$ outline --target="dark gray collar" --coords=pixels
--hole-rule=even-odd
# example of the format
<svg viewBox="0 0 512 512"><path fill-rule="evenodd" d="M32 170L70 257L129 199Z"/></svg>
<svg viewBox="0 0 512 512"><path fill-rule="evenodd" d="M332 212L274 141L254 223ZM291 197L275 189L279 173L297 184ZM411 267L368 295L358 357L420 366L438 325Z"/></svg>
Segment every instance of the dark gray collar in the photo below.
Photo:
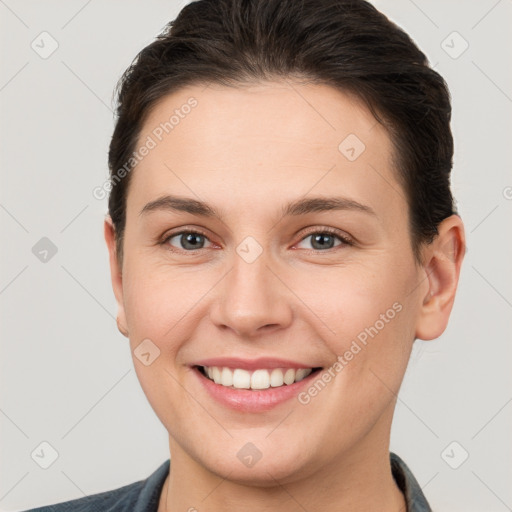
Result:
<svg viewBox="0 0 512 512"><path fill-rule="evenodd" d="M414 476L403 460L398 456L391 452L390 455L391 467L393 476L398 486L404 495L407 506L407 510L403 512L432 512L432 511L424 495L422 490Z"/></svg>

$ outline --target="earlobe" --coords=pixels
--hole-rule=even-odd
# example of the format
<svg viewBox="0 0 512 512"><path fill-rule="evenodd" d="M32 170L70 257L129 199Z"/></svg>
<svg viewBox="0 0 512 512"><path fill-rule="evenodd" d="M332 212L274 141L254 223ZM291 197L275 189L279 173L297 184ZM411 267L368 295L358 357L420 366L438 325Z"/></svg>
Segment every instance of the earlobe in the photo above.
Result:
<svg viewBox="0 0 512 512"><path fill-rule="evenodd" d="M423 267L428 284L428 289L423 298L416 327L416 338L427 340L435 339L441 335L446 328L453 305L459 278L461 266L465 252L465 239L463 223L458 215L452 215L442 221L438 227L438 234L434 240L425 250L425 255Z"/></svg>
<svg viewBox="0 0 512 512"><path fill-rule="evenodd" d="M119 332L123 335L128 338L129 336L128 330L121 324L119 316L116 318L116 322Z"/></svg>
<svg viewBox="0 0 512 512"><path fill-rule="evenodd" d="M126 317L124 308L122 274L122 269L120 268L116 249L115 229L111 217L107 215L104 221L104 235L108 250L111 276L111 281L113 290L117 304L118 312L116 321L118 329L124 336L128 337L128 330L126 326Z"/></svg>

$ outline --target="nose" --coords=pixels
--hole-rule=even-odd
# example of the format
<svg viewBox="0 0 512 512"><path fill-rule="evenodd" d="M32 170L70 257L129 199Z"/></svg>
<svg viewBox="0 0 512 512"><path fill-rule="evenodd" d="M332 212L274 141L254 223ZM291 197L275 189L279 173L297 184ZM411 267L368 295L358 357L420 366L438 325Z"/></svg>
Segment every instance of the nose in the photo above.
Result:
<svg viewBox="0 0 512 512"><path fill-rule="evenodd" d="M292 321L293 315L292 305L290 300L293 295L287 287L282 276L271 267L271 262L263 254L259 258L250 263L235 254L232 268L216 287L216 295L211 304L210 319L219 328L225 330L229 329L239 338L254 338L264 333L268 333L288 327Z"/></svg>

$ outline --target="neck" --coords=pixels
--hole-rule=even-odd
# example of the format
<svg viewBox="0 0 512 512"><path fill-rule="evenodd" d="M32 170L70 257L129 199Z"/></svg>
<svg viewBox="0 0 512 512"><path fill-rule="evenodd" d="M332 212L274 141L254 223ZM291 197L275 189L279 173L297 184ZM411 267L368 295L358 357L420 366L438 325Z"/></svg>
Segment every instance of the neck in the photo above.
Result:
<svg viewBox="0 0 512 512"><path fill-rule="evenodd" d="M207 508L211 512L232 512L245 509L254 512L268 512L278 509L282 512L296 512L306 510L321 510L325 512L366 512L370 510L379 510L383 512L402 512L407 510L403 494L398 488L392 475L389 458L389 443L379 447L372 444L364 449L352 449L347 453L321 465L319 469L295 480L288 479L284 484L270 477L264 485L256 486L238 482L220 476L210 471L191 458L170 438L172 456L170 473L167 478L162 493L158 512L166 512L176 510L199 510Z"/></svg>

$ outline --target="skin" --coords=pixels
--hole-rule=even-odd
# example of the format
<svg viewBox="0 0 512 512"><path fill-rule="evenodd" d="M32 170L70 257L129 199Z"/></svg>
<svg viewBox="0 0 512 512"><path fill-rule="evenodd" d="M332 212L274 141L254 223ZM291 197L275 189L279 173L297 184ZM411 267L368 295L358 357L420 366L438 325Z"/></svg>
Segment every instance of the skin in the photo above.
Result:
<svg viewBox="0 0 512 512"><path fill-rule="evenodd" d="M437 239L422 250L422 264L414 260L404 193L396 178L391 159L393 148L388 134L357 99L328 86L279 81L236 88L190 86L165 97L152 110L139 137L140 143L193 95L199 104L134 168L128 195L123 265L120 269L111 219L106 217L104 231L110 257L112 284L118 307L118 326L129 338L132 351L147 337L160 349L160 355L147 367L133 356L135 370L150 404L168 432L172 467L161 496L158 510L261 511L393 511L406 510L403 497L392 477L389 460L389 437L394 408L414 339L432 340L444 332L453 305L464 249L464 227L458 215L441 222ZM240 413L218 404L207 395L188 365L205 357L234 356L251 359L262 356L286 358L328 368L349 349L356 336L374 323L397 302L403 309L305 406L294 398L264 413ZM342 196L372 208L375 215L356 210L324 211L283 218L281 209L286 202L312 197ZM139 215L144 206L166 193L204 201L222 213L222 220L182 212L160 211ZM338 149L339 144L351 132L364 142L366 150L352 163ZM235 250L248 235L258 241L263 253L249 264ZM322 233L329 226L355 243L348 246L335 237L325 250L314 244L313 233ZM179 235L159 245L164 238L188 229L205 231L196 251L189 250ZM236 454L249 441L263 454L252 468L241 463Z"/></svg>

